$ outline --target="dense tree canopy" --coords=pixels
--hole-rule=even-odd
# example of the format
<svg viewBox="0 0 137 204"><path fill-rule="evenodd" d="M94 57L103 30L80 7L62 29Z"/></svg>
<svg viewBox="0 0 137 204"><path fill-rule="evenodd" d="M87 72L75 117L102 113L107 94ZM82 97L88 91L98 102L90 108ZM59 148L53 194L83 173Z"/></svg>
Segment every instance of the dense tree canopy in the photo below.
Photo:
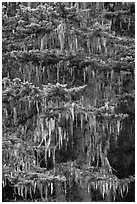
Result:
<svg viewBox="0 0 137 204"><path fill-rule="evenodd" d="M134 102L135 50L135 3L119 2L82 2L49 2L45 3L35 2L4 2L2 8L2 70L3 78L2 82L3 126L3 141L2 145L3 153L3 201L10 201L26 200L39 201L123 201L124 197L129 201L134 201L133 193L134 189ZM10 187L11 197L7 194Z"/></svg>

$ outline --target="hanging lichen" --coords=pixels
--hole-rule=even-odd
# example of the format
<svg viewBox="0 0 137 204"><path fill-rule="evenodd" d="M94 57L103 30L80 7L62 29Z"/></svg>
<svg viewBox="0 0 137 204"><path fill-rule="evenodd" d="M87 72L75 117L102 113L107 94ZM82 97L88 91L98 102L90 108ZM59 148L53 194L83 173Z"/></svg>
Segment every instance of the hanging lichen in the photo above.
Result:
<svg viewBox="0 0 137 204"><path fill-rule="evenodd" d="M65 44L65 33L66 27L64 22L62 21L60 25L57 27L58 38L59 40L61 52L64 48Z"/></svg>
<svg viewBox="0 0 137 204"><path fill-rule="evenodd" d="M115 200L118 193L123 197L127 195L128 191L128 184L129 180L122 181L114 176L113 162L109 161L108 150L111 151L110 147L115 145L119 147L118 142L121 141L122 129L126 123L125 117L134 117L129 108L134 106L127 101L134 101L134 74L135 58L134 54L135 50L134 39L134 8L129 3L101 3L79 2L23 3L19 2L15 4L9 3L3 3L2 13L3 27L2 31L3 37L3 54L2 58L3 62L3 77L7 76L11 79L3 78L2 84L3 92L2 96L3 104L3 176L2 183L4 190L8 184L7 180L14 184L14 191L15 202L17 199L17 194L25 200L33 200L38 192L41 201L66 201L70 189L73 190L73 183L80 190L90 197L93 191L99 192L103 201ZM132 37L127 37L127 31L131 33ZM132 126L130 132L134 131ZM22 79L14 79L17 77ZM61 162L65 160L64 164Z"/></svg>

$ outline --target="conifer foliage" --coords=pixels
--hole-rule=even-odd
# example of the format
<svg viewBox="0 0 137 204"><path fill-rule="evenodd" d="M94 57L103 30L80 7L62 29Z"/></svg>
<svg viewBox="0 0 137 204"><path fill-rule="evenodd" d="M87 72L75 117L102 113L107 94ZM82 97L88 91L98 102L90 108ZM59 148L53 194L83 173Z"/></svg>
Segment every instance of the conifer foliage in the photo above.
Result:
<svg viewBox="0 0 137 204"><path fill-rule="evenodd" d="M128 191L129 187L134 181L133 175L128 178L124 179L117 178L113 164L108 157L111 148L113 149L117 147L122 134L122 130L126 128L124 121L131 117L134 122L134 85L135 53L135 7L134 3L94 2L64 2L47 3L33 2L5 2L2 6L2 63L3 67L2 71L3 77L2 83L3 139L2 147L3 153L3 173L2 177L3 191L3 199L7 201L29 200L34 201L114 201L128 196ZM72 198L70 190L79 188L79 193L83 198ZM11 198L7 198L7 185L14 189ZM134 126L132 123L130 139L134 145ZM94 199L93 192L99 196Z"/></svg>

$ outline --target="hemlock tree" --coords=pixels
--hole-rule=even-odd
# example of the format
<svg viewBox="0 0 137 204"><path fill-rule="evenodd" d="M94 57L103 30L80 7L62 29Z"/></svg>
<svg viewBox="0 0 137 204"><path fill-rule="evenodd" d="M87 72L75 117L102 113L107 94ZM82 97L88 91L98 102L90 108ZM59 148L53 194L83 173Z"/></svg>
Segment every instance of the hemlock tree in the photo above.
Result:
<svg viewBox="0 0 137 204"><path fill-rule="evenodd" d="M135 201L128 196L128 186L131 191L134 180L134 90L135 44L135 7L134 3L126 3L74 2L37 3L33 2L26 3L16 2L4 2L2 12L2 49L3 79L2 83L3 91L2 95L3 105L3 178L3 201L19 200L46 201L123 201L121 197L127 196L127 201ZM13 190L10 197L7 191L9 184ZM79 198L71 195L71 191L75 194L79 194ZM120 168L129 169L122 173Z"/></svg>

